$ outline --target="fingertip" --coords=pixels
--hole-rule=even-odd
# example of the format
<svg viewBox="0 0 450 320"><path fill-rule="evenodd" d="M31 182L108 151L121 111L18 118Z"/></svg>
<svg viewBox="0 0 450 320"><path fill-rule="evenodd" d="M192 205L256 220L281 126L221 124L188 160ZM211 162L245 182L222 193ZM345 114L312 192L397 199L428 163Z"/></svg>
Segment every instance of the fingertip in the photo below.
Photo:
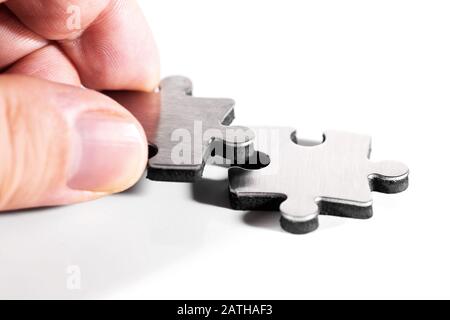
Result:
<svg viewBox="0 0 450 320"><path fill-rule="evenodd" d="M106 110L87 111L78 116L74 128L75 134L70 167L68 185L71 189L107 193L114 193L123 191L134 185L142 175L146 165L148 148L142 128L134 118L111 113Z"/></svg>

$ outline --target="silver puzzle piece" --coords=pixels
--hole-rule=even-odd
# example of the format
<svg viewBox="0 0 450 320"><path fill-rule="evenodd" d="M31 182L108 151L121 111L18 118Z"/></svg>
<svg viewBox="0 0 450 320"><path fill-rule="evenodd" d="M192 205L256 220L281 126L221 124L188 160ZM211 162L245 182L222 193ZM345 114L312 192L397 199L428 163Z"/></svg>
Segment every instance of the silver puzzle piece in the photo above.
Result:
<svg viewBox="0 0 450 320"><path fill-rule="evenodd" d="M234 101L230 99L206 98L192 97L193 83L187 78L179 76L174 76L162 80L160 87L161 108L157 131L154 138L151 142L157 149L156 155L150 159L148 177L153 180L188 182L194 181L202 175L205 163L210 156L212 152L223 157L233 159L242 157L249 152L254 136L248 128L236 126L232 127L228 126L234 119Z"/></svg>
<svg viewBox="0 0 450 320"><path fill-rule="evenodd" d="M315 146L298 145L295 130L290 128L254 129L256 135L255 149L270 157L270 165L257 170L252 170L236 167L229 169L230 197L233 208L239 210L281 210L281 225L286 231L297 234L308 233L318 228L318 215L322 214L364 219L372 217L372 202L371 191L386 193L398 193L407 189L409 170L405 165L394 161L374 162L370 161L371 137L342 132L330 131L325 133L323 143Z"/></svg>
<svg viewBox="0 0 450 320"><path fill-rule="evenodd" d="M204 165L210 156L221 156L225 163L241 163L252 154L254 135L248 128L236 126L229 126L234 119L234 101L230 99L204 98L192 97L192 82L187 78L180 76L174 76L161 80L159 92L107 92L106 94L127 108L139 121L143 126L150 145L150 155L148 177L153 180L181 182L193 182L202 176Z"/></svg>

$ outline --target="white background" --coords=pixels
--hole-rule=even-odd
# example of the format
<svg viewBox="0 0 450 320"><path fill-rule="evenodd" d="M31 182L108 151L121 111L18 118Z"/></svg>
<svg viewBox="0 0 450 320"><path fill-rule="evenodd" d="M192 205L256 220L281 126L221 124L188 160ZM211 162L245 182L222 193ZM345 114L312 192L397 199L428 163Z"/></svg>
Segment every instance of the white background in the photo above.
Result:
<svg viewBox="0 0 450 320"><path fill-rule="evenodd" d="M448 206L448 131L450 96L450 3L446 1L366 1L161 0L140 1L148 17L161 51L163 75L182 74L193 79L197 96L230 97L236 100L237 125L289 125L308 135L328 129L337 129L367 134L373 137L373 160L395 159L407 163L411 169L410 188L406 193L390 196L374 193L374 218L366 221L321 216L319 230L309 235L297 236L281 232L277 213L259 214L233 211L227 208L226 173L208 167L206 175L211 178L195 185L159 183L144 180L130 192L93 202L70 207L32 211L0 216L0 298L233 298L237 299L308 298L450 298L450 214ZM81 271L81 290L70 290L66 287L68 266L78 266Z"/></svg>

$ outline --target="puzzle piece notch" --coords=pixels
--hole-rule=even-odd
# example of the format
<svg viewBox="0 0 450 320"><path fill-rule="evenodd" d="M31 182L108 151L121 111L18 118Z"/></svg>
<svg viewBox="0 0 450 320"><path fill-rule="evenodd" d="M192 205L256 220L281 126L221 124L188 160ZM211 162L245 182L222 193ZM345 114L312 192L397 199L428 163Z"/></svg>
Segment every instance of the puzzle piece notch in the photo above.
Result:
<svg viewBox="0 0 450 320"><path fill-rule="evenodd" d="M148 178L153 180L185 182L192 182L201 177L206 162L212 153L232 160L236 157L244 158L251 153L251 147L254 135L247 127L229 126L234 119L234 101L230 99L210 98L198 98L192 96L193 89L192 82L187 78L180 76L174 76L162 80L159 93L161 97L161 114L155 139L149 143L154 146L154 155L149 162Z"/></svg>
<svg viewBox="0 0 450 320"><path fill-rule="evenodd" d="M316 146L302 146L296 144L294 128L278 128L279 150L275 150L265 140L262 144L258 138L260 133L256 127L257 137L255 149L264 153L277 156L271 159L269 166L259 170L249 170L236 167L229 170L231 206L239 210L273 210L277 205L282 214L281 225L288 232L301 234L313 231L319 226L318 218L319 214L365 219L372 217L372 203L371 190L386 193L396 193L406 190L408 186L408 168L401 163L389 161L371 162L369 158L371 144L370 137L341 132L330 131L325 133L323 143Z"/></svg>

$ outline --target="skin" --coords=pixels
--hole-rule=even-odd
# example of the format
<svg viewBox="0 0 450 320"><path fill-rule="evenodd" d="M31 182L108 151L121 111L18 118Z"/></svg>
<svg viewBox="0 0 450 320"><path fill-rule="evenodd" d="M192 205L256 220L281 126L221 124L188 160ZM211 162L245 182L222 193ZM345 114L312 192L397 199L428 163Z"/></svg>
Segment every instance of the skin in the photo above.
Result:
<svg viewBox="0 0 450 320"><path fill-rule="evenodd" d="M128 189L138 181L145 169L147 156L147 142L143 128L130 112L111 99L98 92L104 90L129 90L152 91L159 83L159 59L152 35L136 2L132 0L0 0L0 118L0 212L27 208L70 204L93 199ZM67 7L77 5L81 11L81 29L68 28L67 21L69 16Z"/></svg>

